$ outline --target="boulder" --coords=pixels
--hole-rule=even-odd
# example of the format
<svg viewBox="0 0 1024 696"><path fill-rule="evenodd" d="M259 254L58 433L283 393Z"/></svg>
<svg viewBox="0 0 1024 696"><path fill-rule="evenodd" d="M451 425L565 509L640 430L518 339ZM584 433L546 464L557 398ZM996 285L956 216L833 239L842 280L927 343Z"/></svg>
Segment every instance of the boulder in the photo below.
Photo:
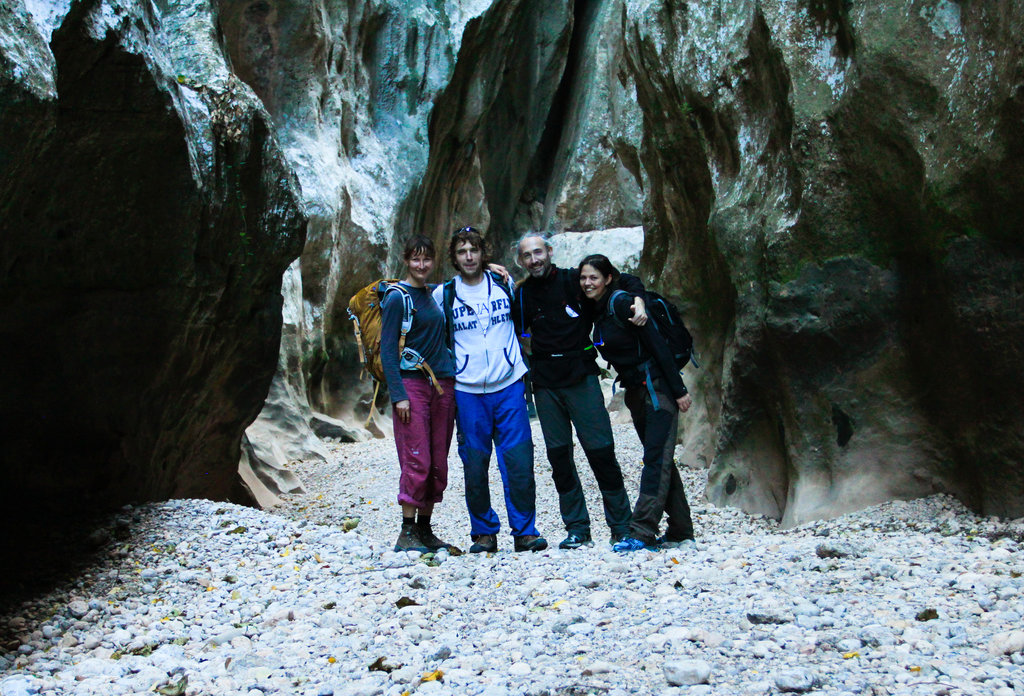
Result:
<svg viewBox="0 0 1024 696"><path fill-rule="evenodd" d="M576 267L587 254L604 254L620 271L632 273L636 271L643 249L644 239L642 226L629 228L611 229L583 232L568 232L552 236L551 240L555 264L565 267Z"/></svg>

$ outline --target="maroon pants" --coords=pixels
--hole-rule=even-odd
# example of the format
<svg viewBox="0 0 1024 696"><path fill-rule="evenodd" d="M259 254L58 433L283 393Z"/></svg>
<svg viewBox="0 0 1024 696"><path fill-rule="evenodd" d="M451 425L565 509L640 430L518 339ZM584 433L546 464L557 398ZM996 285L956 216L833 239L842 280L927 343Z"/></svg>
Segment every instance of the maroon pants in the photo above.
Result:
<svg viewBox="0 0 1024 696"><path fill-rule="evenodd" d="M401 472L399 486L398 502L419 508L423 508L441 501L448 482L448 454L453 434L455 415L454 378L442 378L438 380L444 392L440 396L427 379L419 377L403 377L403 384L410 400L410 420L408 424L402 423L396 412L393 413L393 427Z"/></svg>

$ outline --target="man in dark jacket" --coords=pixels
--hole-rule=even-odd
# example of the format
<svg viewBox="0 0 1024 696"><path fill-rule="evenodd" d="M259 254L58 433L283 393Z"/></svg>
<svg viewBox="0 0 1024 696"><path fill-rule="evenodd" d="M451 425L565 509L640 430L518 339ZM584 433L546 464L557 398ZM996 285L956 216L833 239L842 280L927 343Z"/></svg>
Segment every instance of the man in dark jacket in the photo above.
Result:
<svg viewBox="0 0 1024 696"><path fill-rule="evenodd" d="M591 322L581 311L578 269L557 268L552 262L552 248L547 235L530 233L521 238L518 247L519 263L530 274L516 289L512 313L519 339L530 342L530 376L534 389L534 398L556 489L559 495L560 510L568 535L558 546L563 549L573 549L592 544L589 514L574 461L572 430L574 426L602 494L605 514L613 543L628 534L631 517L631 508L615 453L611 426L599 382L596 352L590 340ZM638 296L644 289L636 277L625 276L624 288ZM638 298L633 322L641 324L646 321L642 299Z"/></svg>

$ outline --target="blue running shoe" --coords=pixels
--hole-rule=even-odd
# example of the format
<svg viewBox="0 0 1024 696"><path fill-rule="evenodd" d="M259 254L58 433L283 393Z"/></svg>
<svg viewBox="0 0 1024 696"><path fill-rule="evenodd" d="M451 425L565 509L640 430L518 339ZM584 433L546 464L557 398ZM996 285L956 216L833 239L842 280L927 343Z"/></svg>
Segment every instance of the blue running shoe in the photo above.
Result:
<svg viewBox="0 0 1024 696"><path fill-rule="evenodd" d="M639 539L629 537L625 537L613 545L612 549L616 552L628 552L637 551L649 548L646 543Z"/></svg>

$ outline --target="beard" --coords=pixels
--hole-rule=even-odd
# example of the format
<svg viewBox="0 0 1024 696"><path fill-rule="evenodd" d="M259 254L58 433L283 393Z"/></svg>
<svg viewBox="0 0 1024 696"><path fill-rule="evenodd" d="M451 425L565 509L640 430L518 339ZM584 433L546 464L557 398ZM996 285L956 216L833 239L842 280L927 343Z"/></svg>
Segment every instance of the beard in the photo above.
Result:
<svg viewBox="0 0 1024 696"><path fill-rule="evenodd" d="M484 268L482 263L478 263L474 269L470 270L466 270L463 266L459 265L458 268L460 275L462 275L465 280L475 280L481 276Z"/></svg>

